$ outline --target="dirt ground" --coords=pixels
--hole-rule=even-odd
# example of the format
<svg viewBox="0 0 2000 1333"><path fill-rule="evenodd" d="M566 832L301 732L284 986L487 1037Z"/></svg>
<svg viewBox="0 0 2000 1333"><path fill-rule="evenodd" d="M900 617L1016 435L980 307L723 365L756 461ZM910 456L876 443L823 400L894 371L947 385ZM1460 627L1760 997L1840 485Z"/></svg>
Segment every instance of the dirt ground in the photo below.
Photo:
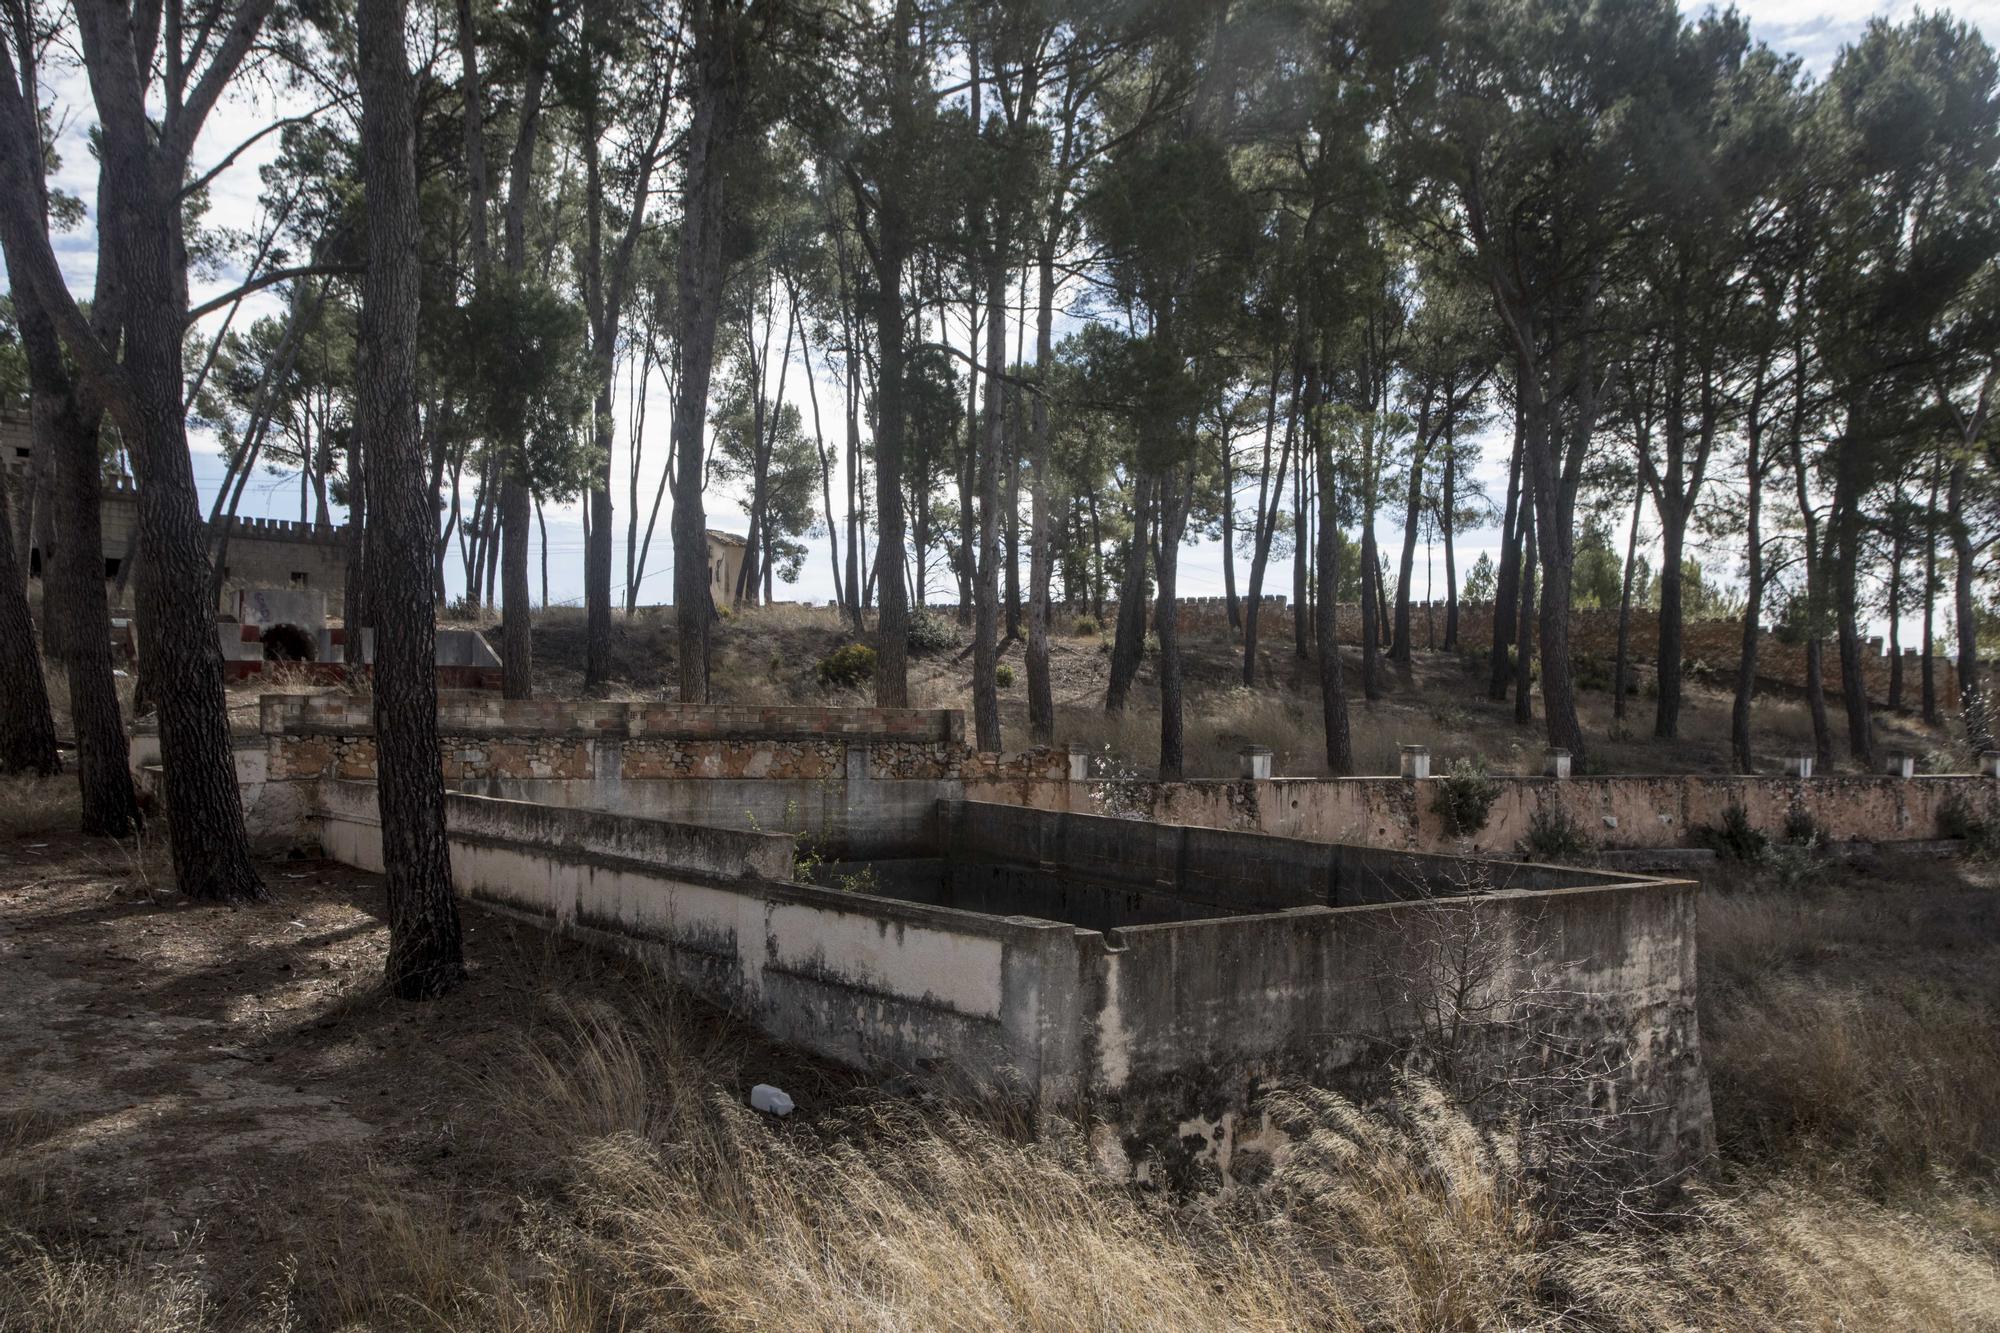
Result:
<svg viewBox="0 0 2000 1333"><path fill-rule="evenodd" d="M492 1096L480 1081L517 1054L524 1037L593 1002L613 1003L654 982L642 972L474 907L464 909L470 980L444 1002L415 1006L386 997L378 982L386 945L379 879L317 858L266 863L271 902L239 908L192 904L164 887L158 850L140 853L72 835L45 834L0 840L0 1133L0 1237L30 1235L40 1246L194 1281L207 1291L217 1327L272 1327L278 1311L312 1306L311 1292L291 1291L301 1265L339 1264L342 1236L369 1207L370 1181L449 1198L454 1215L509 1225L520 1210L518 1147L484 1139ZM807 1100L823 1086L819 1069L760 1045L711 1014L756 1070Z"/></svg>

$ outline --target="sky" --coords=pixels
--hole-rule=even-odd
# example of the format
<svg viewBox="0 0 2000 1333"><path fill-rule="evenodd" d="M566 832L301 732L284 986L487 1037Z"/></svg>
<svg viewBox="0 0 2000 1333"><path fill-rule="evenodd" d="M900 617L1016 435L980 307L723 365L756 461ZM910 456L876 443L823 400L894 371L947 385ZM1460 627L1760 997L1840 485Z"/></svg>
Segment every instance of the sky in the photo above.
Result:
<svg viewBox="0 0 2000 1333"><path fill-rule="evenodd" d="M1740 6L1757 38L1801 57L1808 70L1823 75L1842 44L1856 39L1871 16L1905 17L1910 8L1858 0L1748 0ZM93 115L86 85L79 71L49 79L61 133L56 184L94 206L95 168L84 142ZM195 153L195 170L206 170L275 116L303 109L266 92L227 99L212 116ZM211 186L211 221L247 230L260 222L258 169L275 155L277 135L252 146ZM577 505L547 509L550 601L581 604L583 529ZM260 471L245 490L240 512L246 516L299 518L298 475ZM1179 587L1184 597L1220 597L1225 589L1220 543L1201 539L1182 550ZM56 238L57 257L74 292L87 297L95 270L95 230L88 219L82 227ZM651 386L641 470L643 493L650 498L665 460L669 409L662 385ZM826 601L834 596L824 534L806 537L809 555L798 583L778 586L779 600ZM616 603L623 601L625 503L624 486L629 456L622 407L613 464L616 535L613 561ZM1507 442L1504 423L1486 436L1475 476L1496 505L1505 499ZM672 580L664 509L638 599L642 605L670 600ZM222 479L223 462L213 438L197 433L192 439L195 475L206 509ZM706 499L708 526L742 533L748 528L743 503L735 493L712 487ZM1414 597L1444 596L1443 552L1419 546L1412 580ZM1456 553L1461 577L1483 553L1498 557L1497 525L1460 534ZM1990 35L2000 35L2000 0L1971 0L1954 10ZM828 434L836 434L841 411L840 386L821 368L816 376ZM1392 573L1401 542L1399 502L1388 505L1377 532ZM1710 574L1734 579L1741 549L1702 549L1698 542L1694 553ZM191 283L192 301L201 302L243 281L238 271ZM277 299L266 292L244 302L234 328L279 310ZM788 397L806 411L798 362L794 360ZM1288 592L1289 570L1273 567L1266 592ZM454 596L462 589L457 552L447 559L447 578ZM1617 521L1613 536L1621 549L1630 516ZM1245 512L1254 501L1254 476L1238 507ZM1652 524L1641 524L1641 550L1658 531ZM933 599L952 600L956 590L933 586ZM539 588L539 564L531 555L531 581ZM1239 592L1247 573L1247 560L1238 559ZM833 486L837 505L845 491L837 473ZM203 324L211 332L220 324L219 314Z"/></svg>

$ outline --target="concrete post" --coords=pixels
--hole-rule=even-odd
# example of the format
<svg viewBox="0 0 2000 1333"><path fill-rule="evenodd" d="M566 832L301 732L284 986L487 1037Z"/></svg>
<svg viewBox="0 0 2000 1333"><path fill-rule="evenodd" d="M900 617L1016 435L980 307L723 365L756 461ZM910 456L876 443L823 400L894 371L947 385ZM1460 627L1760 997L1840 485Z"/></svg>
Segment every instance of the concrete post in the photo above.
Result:
<svg viewBox="0 0 2000 1333"><path fill-rule="evenodd" d="M1430 776L1430 754L1427 746L1419 744L1401 744L1399 748L1400 754L1400 776L1407 781L1424 780Z"/></svg>
<svg viewBox="0 0 2000 1333"><path fill-rule="evenodd" d="M1560 780L1570 779L1572 759L1571 752L1564 748L1550 747L1545 750L1544 776Z"/></svg>
<svg viewBox="0 0 2000 1333"><path fill-rule="evenodd" d="M1904 753L1891 753L1887 761L1886 770L1889 775L1904 779L1911 779L1914 775L1914 756Z"/></svg>
<svg viewBox="0 0 2000 1333"><path fill-rule="evenodd" d="M2000 750L1989 750L1980 752L1979 761L1979 773L1985 776L2000 778Z"/></svg>
<svg viewBox="0 0 2000 1333"><path fill-rule="evenodd" d="M1081 745L1072 743L1068 748L1067 758L1068 762L1067 774L1068 780L1080 782L1088 779L1090 751Z"/></svg>
<svg viewBox="0 0 2000 1333"><path fill-rule="evenodd" d="M1806 779L1812 777L1814 765L1814 757L1810 755L1802 755L1789 758L1785 761L1785 770L1788 776L1800 779Z"/></svg>
<svg viewBox="0 0 2000 1333"><path fill-rule="evenodd" d="M1239 771L1242 778L1259 781L1268 780L1272 777L1272 751L1269 747L1250 745L1242 748L1239 753Z"/></svg>

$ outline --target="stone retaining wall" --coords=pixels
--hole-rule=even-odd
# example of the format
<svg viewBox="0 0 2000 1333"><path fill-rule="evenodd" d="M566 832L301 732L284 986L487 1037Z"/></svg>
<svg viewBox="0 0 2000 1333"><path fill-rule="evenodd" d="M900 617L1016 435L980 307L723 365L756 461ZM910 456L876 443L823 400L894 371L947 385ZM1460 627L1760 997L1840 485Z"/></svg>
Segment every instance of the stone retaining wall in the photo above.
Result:
<svg viewBox="0 0 2000 1333"><path fill-rule="evenodd" d="M966 743L963 714L955 710L715 706L563 699L504 700L483 694L449 692L440 694L441 768L447 782L547 780L792 779L944 780L965 777L1057 777L1067 772L1067 752L1033 750L1007 755L978 754ZM269 753L269 776L276 780L338 779L371 780L375 774L372 701L364 695L265 695L259 720Z"/></svg>
<svg viewBox="0 0 2000 1333"><path fill-rule="evenodd" d="M1498 779L1485 824L1470 836L1450 833L1434 805L1445 778L1408 781L1396 778L1290 779L1166 783L1021 780L967 782L966 798L1076 813L1114 813L1141 820L1418 851L1464 850L1505 856L1521 854L1538 821L1565 820L1589 847L1611 850L1696 846L1703 831L1719 826L1731 806L1742 806L1752 828L1781 839L1794 812L1804 815L1832 841L1893 843L1936 839L1946 811L1958 807L1981 819L2000 819L2000 780L1975 776L1781 778L1777 777L1611 777L1563 779Z"/></svg>

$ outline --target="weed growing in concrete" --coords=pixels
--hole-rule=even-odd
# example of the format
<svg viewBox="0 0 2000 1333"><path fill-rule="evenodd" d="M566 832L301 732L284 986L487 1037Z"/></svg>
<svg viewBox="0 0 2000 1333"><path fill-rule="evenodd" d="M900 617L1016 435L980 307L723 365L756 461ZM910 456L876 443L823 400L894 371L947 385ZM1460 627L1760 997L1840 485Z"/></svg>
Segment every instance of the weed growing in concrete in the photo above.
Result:
<svg viewBox="0 0 2000 1333"><path fill-rule="evenodd" d="M2000 855L2000 822L1976 807L1962 792L1955 792L1940 806L1938 814L1938 831L1941 837L1965 841L1965 854L1980 859L1992 859Z"/></svg>
<svg viewBox="0 0 2000 1333"><path fill-rule="evenodd" d="M1477 759L1460 758L1452 761L1443 774L1437 777L1433 786L1432 810L1440 816L1448 835L1467 839L1480 832L1487 824L1492 806L1500 791L1500 784L1489 776L1483 763Z"/></svg>
<svg viewBox="0 0 2000 1333"><path fill-rule="evenodd" d="M1520 850L1532 860L1558 863L1586 860L1595 856L1596 848L1580 822L1561 804L1552 803L1539 806L1531 813L1527 834L1520 844Z"/></svg>
<svg viewBox="0 0 2000 1333"><path fill-rule="evenodd" d="M1694 836L1697 844L1714 850L1719 857L1751 863L1762 861L1769 846L1769 837L1752 825L1747 809L1741 802L1733 801L1724 809L1721 824L1695 829Z"/></svg>

